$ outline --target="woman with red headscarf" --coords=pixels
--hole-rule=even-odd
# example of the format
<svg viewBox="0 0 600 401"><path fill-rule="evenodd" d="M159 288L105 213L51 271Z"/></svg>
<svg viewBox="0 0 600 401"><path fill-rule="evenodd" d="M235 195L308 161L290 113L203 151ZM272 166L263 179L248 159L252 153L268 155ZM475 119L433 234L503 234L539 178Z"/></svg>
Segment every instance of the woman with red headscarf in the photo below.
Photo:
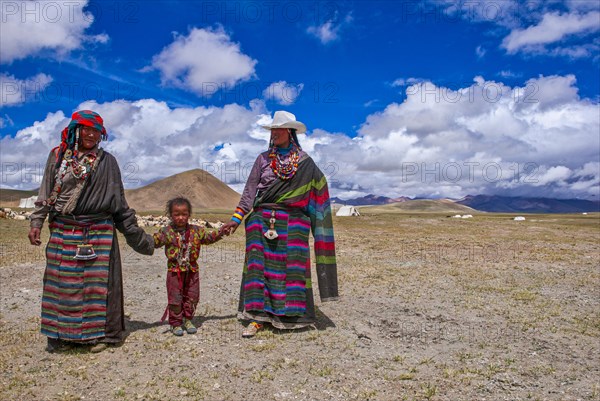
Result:
<svg viewBox="0 0 600 401"><path fill-rule="evenodd" d="M61 144L50 152L36 203L36 208L30 217L29 241L34 245L41 245L40 234L44 221L48 217L50 237L46 250L47 262L44 277L42 304L41 332L48 337L47 352L53 352L74 343L93 345L91 352L100 352L110 344L120 344L125 338L122 276L119 249L115 227L124 235L127 243L136 251L143 254L152 255L154 248L153 238L138 226L134 210L129 207L126 201L118 163L113 156L99 147L100 141L108 137L102 118L89 109L75 112L69 125L62 131Z"/></svg>

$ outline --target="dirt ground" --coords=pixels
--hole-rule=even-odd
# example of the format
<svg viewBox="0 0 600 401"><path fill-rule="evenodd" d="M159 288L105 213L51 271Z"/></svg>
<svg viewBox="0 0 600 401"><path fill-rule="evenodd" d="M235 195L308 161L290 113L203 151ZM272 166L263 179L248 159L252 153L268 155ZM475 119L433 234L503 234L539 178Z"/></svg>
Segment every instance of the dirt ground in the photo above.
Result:
<svg viewBox="0 0 600 401"><path fill-rule="evenodd" d="M341 300L322 304L318 298L319 320L315 328L291 333L267 329L252 339L243 339L236 313L243 255L243 231L202 250L201 299L195 320L200 332L175 338L159 320L166 305L165 277L166 261L161 249L153 256L138 256L122 242L127 327L130 332L124 345L93 355L86 346L55 354L45 353L45 337L39 334L41 285L44 266L43 250L26 245L27 222L0 220L0 400L469 400L600 400L600 215L527 215L527 221L512 221L509 215L483 214L465 220L430 214L370 214L363 209L361 217L334 218Z"/></svg>

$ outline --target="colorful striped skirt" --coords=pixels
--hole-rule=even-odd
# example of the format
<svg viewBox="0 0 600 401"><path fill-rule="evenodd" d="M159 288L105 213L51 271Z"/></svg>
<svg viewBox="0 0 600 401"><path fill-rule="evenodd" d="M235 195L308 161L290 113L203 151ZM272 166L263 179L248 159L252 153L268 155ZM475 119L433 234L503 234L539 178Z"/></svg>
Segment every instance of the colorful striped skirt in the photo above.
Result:
<svg viewBox="0 0 600 401"><path fill-rule="evenodd" d="M96 220L84 226L74 221L57 218L50 224L50 239L46 250L47 264L44 276L42 307L41 332L48 337L83 342L104 337L105 333L110 255L113 242L114 226L111 219ZM97 257L92 260L74 260L77 248L84 241L84 230L87 230L87 242L92 245Z"/></svg>
<svg viewBox="0 0 600 401"><path fill-rule="evenodd" d="M311 225L310 218L300 210L292 209L275 209L275 229L279 236L274 239L267 239L263 234L270 228L271 208L258 208L246 217L246 255L240 294L240 308L241 318L267 321L280 328L300 327L313 322L315 314L311 280L309 236Z"/></svg>

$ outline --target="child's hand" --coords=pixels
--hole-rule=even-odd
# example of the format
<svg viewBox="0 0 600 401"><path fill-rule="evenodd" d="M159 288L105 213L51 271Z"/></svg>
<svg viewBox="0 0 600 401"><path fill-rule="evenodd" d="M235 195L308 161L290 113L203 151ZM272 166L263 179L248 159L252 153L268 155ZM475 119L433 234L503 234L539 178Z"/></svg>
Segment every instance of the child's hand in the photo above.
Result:
<svg viewBox="0 0 600 401"><path fill-rule="evenodd" d="M223 225L219 230L219 235L230 235L234 233L239 225L238 223L232 220Z"/></svg>

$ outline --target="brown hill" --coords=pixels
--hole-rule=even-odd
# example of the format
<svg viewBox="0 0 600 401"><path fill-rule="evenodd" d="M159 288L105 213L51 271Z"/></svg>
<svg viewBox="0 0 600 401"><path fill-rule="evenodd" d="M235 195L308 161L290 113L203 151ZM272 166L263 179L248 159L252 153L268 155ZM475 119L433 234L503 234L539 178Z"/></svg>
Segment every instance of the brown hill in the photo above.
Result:
<svg viewBox="0 0 600 401"><path fill-rule="evenodd" d="M467 214L471 214L478 211L467 206L462 205L446 199L440 199L438 200L411 200L384 205L368 207L361 207L360 210L370 213L375 213L379 212L392 213L396 212L401 213L407 212L424 213L447 213L458 214L462 213Z"/></svg>
<svg viewBox="0 0 600 401"><path fill-rule="evenodd" d="M18 207L21 198L27 198L38 194L38 189L34 190L20 190L6 189L0 188L0 206L7 207Z"/></svg>
<svg viewBox="0 0 600 401"><path fill-rule="evenodd" d="M233 211L239 202L240 195L218 179L202 169L194 169L162 179L140 188L125 191L126 198L130 206L137 211L163 211L168 200L179 195L187 197L190 201L195 211L201 211L198 209L227 209Z"/></svg>

